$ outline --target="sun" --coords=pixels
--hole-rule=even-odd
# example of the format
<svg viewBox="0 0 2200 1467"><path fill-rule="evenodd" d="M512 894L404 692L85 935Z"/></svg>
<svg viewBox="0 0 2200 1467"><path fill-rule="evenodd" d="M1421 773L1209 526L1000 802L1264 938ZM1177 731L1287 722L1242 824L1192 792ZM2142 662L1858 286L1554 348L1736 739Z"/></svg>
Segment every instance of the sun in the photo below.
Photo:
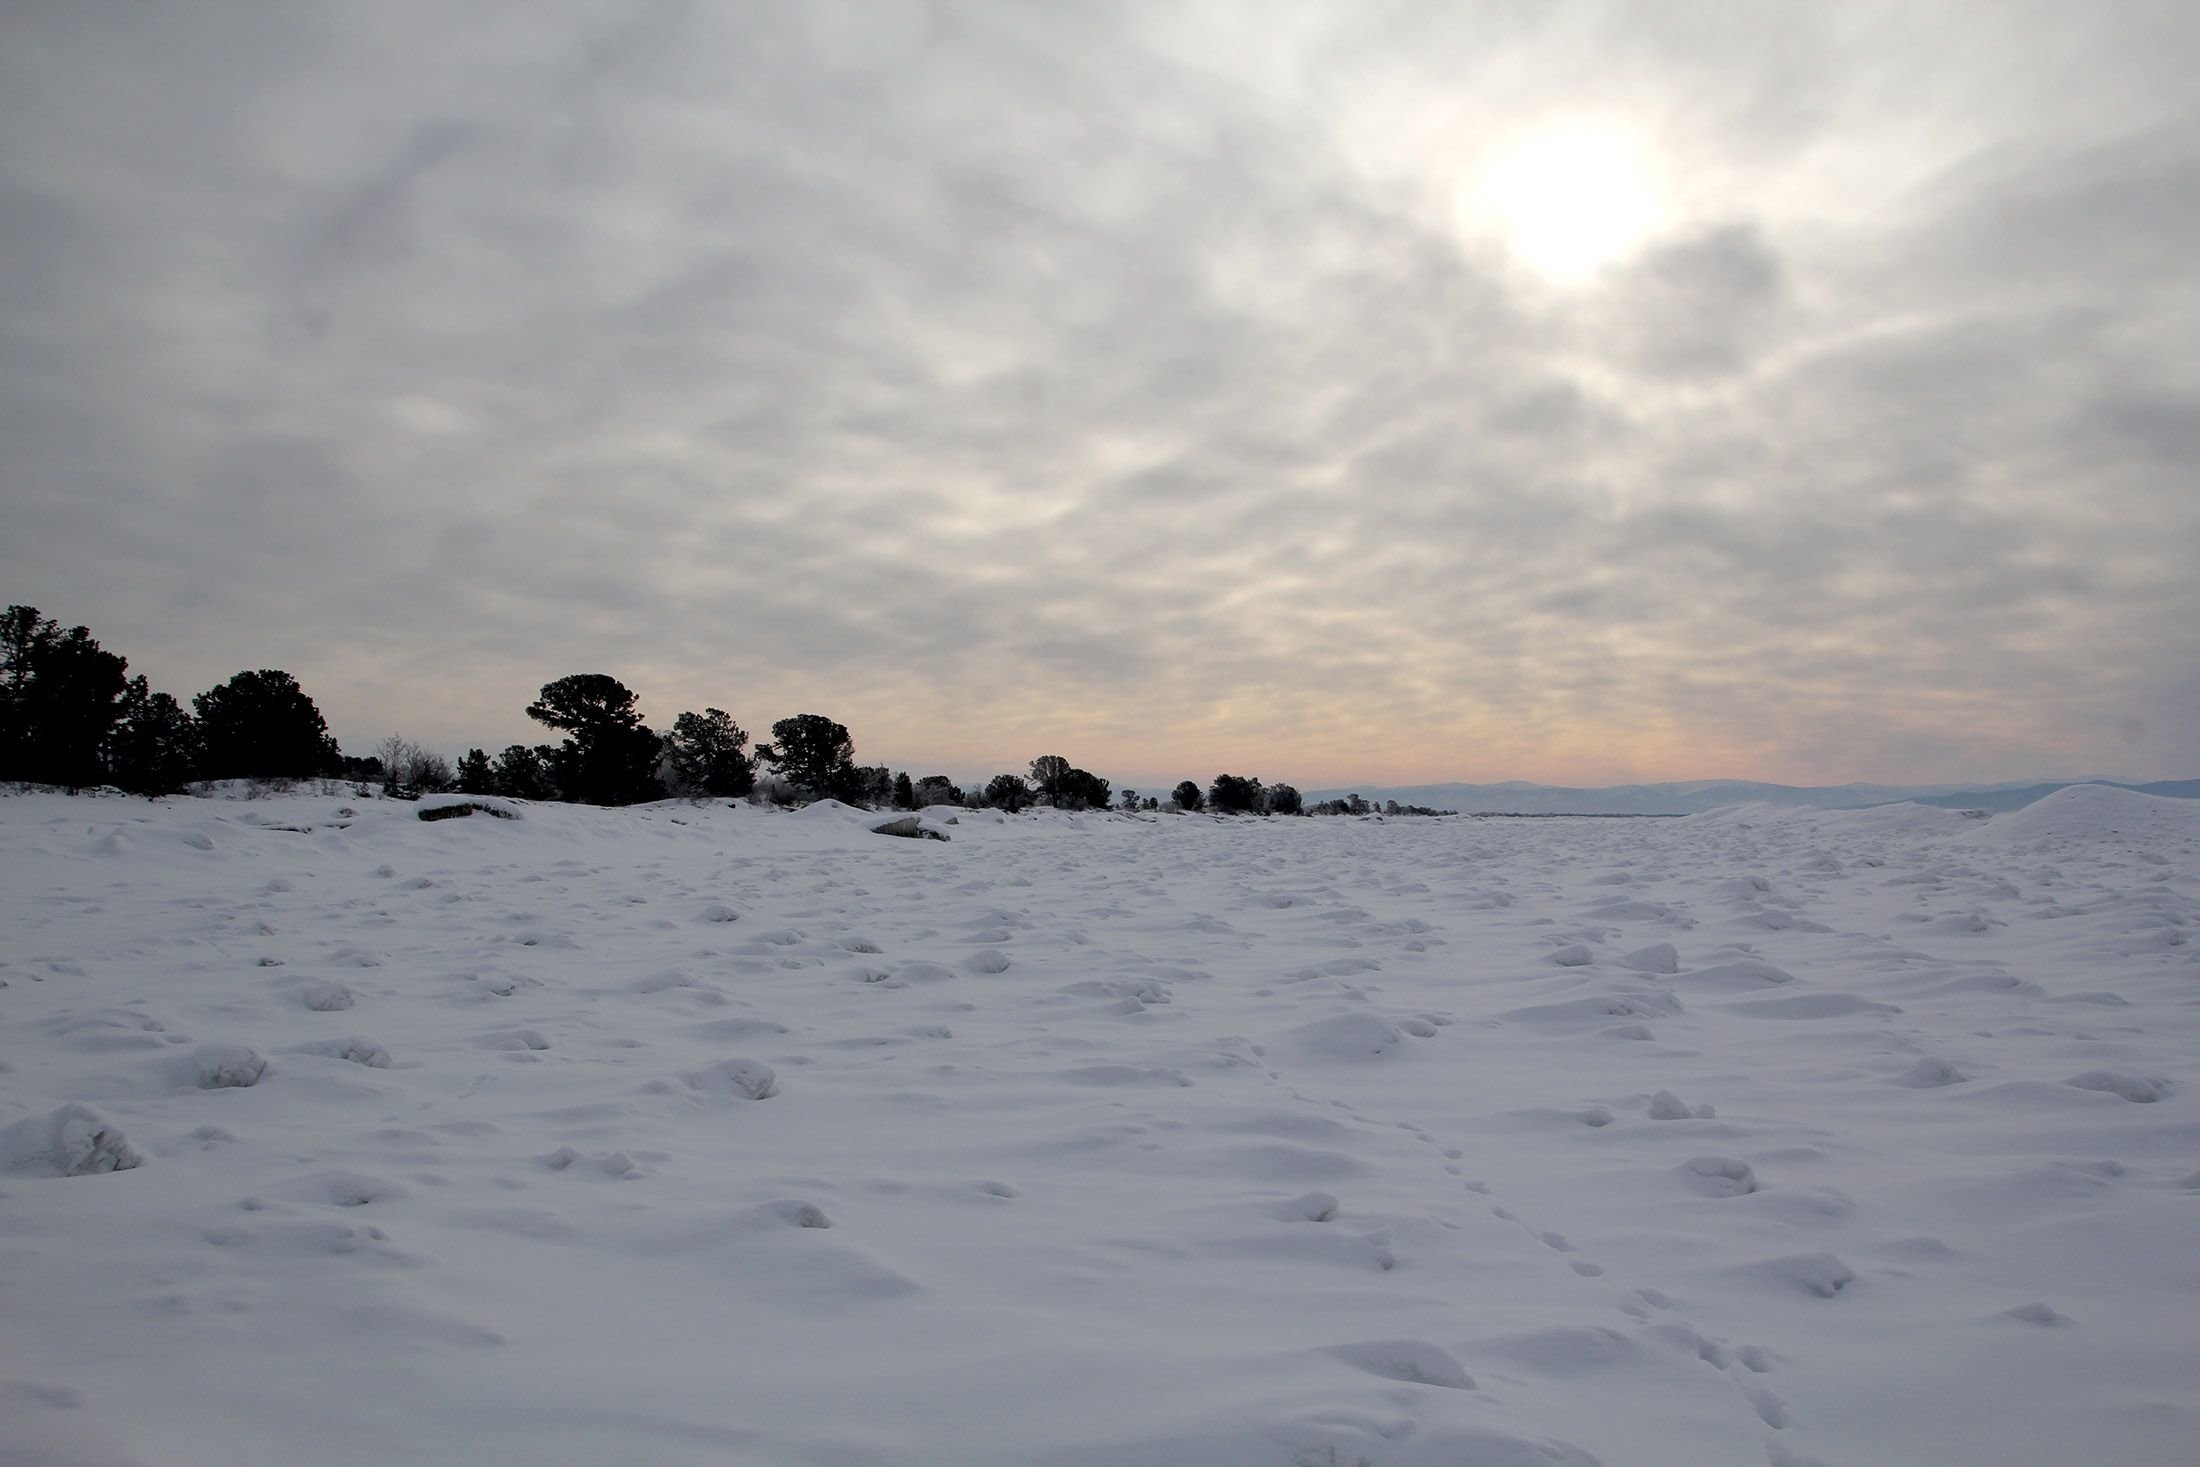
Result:
<svg viewBox="0 0 2200 1467"><path fill-rule="evenodd" d="M1598 122L1570 122L1541 127L1498 151L1487 166L1462 189L1459 204L1462 226L1480 234L1493 222L1515 256L1540 275L1560 284L1578 284L1634 252L1662 224L1666 206L1655 162L1639 136L1621 125Z"/></svg>

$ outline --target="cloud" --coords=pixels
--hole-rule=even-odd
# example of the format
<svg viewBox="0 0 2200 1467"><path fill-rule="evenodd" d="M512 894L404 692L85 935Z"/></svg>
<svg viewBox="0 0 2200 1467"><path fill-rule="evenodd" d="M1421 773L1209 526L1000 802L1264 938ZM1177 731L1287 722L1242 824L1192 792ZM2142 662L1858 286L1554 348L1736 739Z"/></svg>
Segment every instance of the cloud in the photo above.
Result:
<svg viewBox="0 0 2200 1467"><path fill-rule="evenodd" d="M349 743L398 729L453 746L533 737L518 711L544 680L599 669L637 686L653 718L714 703L756 729L792 711L831 712L870 756L977 773L1051 749L1136 782L1247 764L1274 778L1985 777L2122 765L2188 773L2193 547L2200 129L2175 77L2196 39L2176 14L2020 26L1948 9L1903 29L1783 11L1707 27L1692 10L995 7L359 6L241 14L55 6L11 17L0 56L0 579L185 695L249 664L296 671ZM1670 177L1672 220L1635 255L1573 291L1536 281L1451 209L1478 148L1592 95L1645 133Z"/></svg>
<svg viewBox="0 0 2200 1467"><path fill-rule="evenodd" d="M1619 298L1612 327L1619 339L1616 354L1631 370L1656 383L1727 375L1744 370L1779 327L1785 292L1784 265L1752 223L1721 225L1657 247L1646 254L1614 291Z"/></svg>

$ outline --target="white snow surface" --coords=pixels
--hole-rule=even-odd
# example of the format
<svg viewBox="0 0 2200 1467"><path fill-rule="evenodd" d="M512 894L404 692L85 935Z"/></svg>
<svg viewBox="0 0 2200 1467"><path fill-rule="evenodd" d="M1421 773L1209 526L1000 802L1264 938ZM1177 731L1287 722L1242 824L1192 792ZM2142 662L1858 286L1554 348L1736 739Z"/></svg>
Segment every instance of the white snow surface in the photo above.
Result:
<svg viewBox="0 0 2200 1467"><path fill-rule="evenodd" d="M952 1464L956 1467L1834 1467L2200 1461L2199 805L2079 788L1984 823L1934 811L1734 811L1677 821L1274 819L968 814L940 842L875 835L859 813L666 804L621 812L538 805L425 823L407 803L298 794L253 801L0 798L0 1461L16 1467L219 1464Z"/></svg>

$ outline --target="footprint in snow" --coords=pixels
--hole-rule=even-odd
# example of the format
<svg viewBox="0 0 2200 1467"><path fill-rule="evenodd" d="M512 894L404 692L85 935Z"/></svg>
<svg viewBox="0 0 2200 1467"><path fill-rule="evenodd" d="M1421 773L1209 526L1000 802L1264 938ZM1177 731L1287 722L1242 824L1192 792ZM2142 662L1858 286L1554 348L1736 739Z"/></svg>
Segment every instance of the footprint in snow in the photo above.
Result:
<svg viewBox="0 0 2200 1467"><path fill-rule="evenodd" d="M1339 1215L1340 1207L1339 1199L1333 1194L1325 1191L1314 1191L1271 1205L1269 1212L1280 1221L1326 1223L1332 1221Z"/></svg>
<svg viewBox="0 0 2200 1467"><path fill-rule="evenodd" d="M292 1053L324 1056L371 1068L388 1069L392 1064L392 1057L386 1048L372 1039L357 1035L310 1042L293 1048Z"/></svg>
<svg viewBox="0 0 2200 1467"><path fill-rule="evenodd" d="M310 1177L288 1190L298 1200L345 1208L353 1208L406 1199L412 1195L409 1189L396 1181L366 1173L347 1171L331 1171Z"/></svg>
<svg viewBox="0 0 2200 1467"><path fill-rule="evenodd" d="M1606 1326L1556 1326L1495 1337L1476 1343L1470 1354L1500 1359L1508 1363L1549 1374L1570 1375L1593 1369L1608 1369L1633 1361L1641 1351L1627 1336Z"/></svg>
<svg viewBox="0 0 2200 1467"><path fill-rule="evenodd" d="M1745 1271L1821 1299L1831 1299L1856 1281L1856 1275L1836 1256L1827 1252L1814 1252L1770 1258L1745 1267Z"/></svg>
<svg viewBox="0 0 2200 1467"><path fill-rule="evenodd" d="M754 1059L734 1058L716 1062L700 1069L684 1073L680 1078L688 1088L699 1093L741 1100L764 1100L781 1094L775 1073L769 1065Z"/></svg>
<svg viewBox="0 0 2200 1467"><path fill-rule="evenodd" d="M1753 1168L1746 1162L1733 1158L1713 1156L1701 1156L1683 1163L1676 1172L1689 1189L1705 1197L1721 1198L1752 1194L1759 1189Z"/></svg>
<svg viewBox="0 0 2200 1467"><path fill-rule="evenodd" d="M1432 1342L1414 1339L1382 1339L1323 1347L1323 1352L1369 1374L1394 1381L1457 1390L1474 1390L1475 1382L1455 1356Z"/></svg>
<svg viewBox="0 0 2200 1467"><path fill-rule="evenodd" d="M1923 1089L1944 1087L1967 1082L1971 1077L1946 1060L1928 1057L1919 1059L1898 1078L1896 1083L1911 1088Z"/></svg>
<svg viewBox="0 0 2200 1467"><path fill-rule="evenodd" d="M649 1174L627 1152L619 1150L585 1155L567 1145L537 1159L542 1165L553 1172L594 1173L616 1180L638 1179Z"/></svg>
<svg viewBox="0 0 2200 1467"><path fill-rule="evenodd" d="M738 1227L771 1230L786 1228L817 1230L831 1229L835 1223L817 1204L801 1199L779 1199L753 1205L736 1214L734 1220Z"/></svg>

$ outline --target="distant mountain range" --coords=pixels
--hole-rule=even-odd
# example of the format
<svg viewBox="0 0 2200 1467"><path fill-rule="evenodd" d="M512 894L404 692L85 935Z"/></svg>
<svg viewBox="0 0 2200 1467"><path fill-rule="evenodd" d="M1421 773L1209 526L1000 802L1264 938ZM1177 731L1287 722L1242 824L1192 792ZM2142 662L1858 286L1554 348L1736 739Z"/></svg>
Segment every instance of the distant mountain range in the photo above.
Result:
<svg viewBox="0 0 2200 1467"><path fill-rule="evenodd" d="M1733 804L1760 803L1797 808L1850 809L1908 801L1949 809L2015 810L2073 784L2103 784L2149 794L2200 799L2200 779L2138 783L2098 779L2023 782L1972 787L1945 784L1906 786L1859 784L1823 787L1799 787L1751 781L1694 781L1584 789L1511 781L1494 784L1455 783L1400 787L1308 790L1307 803L1354 794L1379 805L1387 801L1470 814L1568 815L1685 815Z"/></svg>

